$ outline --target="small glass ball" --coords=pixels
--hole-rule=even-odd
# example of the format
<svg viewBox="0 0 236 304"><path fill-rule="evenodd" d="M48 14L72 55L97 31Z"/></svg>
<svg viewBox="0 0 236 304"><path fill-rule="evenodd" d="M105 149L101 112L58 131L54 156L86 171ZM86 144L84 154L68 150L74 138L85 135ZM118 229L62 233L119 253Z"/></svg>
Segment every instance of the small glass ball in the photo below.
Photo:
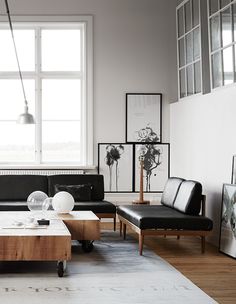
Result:
<svg viewBox="0 0 236 304"><path fill-rule="evenodd" d="M34 191L28 196L27 200L27 204L30 211L42 211L43 209L43 205L44 201L48 198L47 194L41 191Z"/></svg>
<svg viewBox="0 0 236 304"><path fill-rule="evenodd" d="M42 209L43 211L47 211L48 209L52 209L52 202L53 198L51 197L47 197L44 201L42 205Z"/></svg>
<svg viewBox="0 0 236 304"><path fill-rule="evenodd" d="M52 205L53 209L58 213L68 213L74 208L74 204L75 202L73 196L69 193L65 191L61 191L57 193L56 193L53 198Z"/></svg>

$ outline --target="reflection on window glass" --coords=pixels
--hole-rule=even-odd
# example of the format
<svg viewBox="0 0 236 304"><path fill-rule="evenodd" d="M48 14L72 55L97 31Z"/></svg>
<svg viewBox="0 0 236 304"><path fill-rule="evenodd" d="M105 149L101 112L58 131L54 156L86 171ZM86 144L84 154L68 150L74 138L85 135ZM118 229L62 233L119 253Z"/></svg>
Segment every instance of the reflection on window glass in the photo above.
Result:
<svg viewBox="0 0 236 304"><path fill-rule="evenodd" d="M209 0L210 11L210 15L211 15L217 11L219 10L218 4L218 0Z"/></svg>
<svg viewBox="0 0 236 304"><path fill-rule="evenodd" d="M230 84L233 83L233 58L232 47L230 47L223 50L223 63L224 71L223 69L224 81L224 85Z"/></svg>
<svg viewBox="0 0 236 304"><path fill-rule="evenodd" d="M184 64L185 66L185 61L184 46L184 38L183 38L179 40L179 65L181 68Z"/></svg>
<svg viewBox="0 0 236 304"><path fill-rule="evenodd" d="M229 4L231 1L232 0L220 0L220 7L222 8Z"/></svg>
<svg viewBox="0 0 236 304"><path fill-rule="evenodd" d="M222 69L221 56L221 52L218 52L212 55L212 84L213 88L214 88L218 87L222 85Z"/></svg>
<svg viewBox="0 0 236 304"><path fill-rule="evenodd" d="M192 62L193 60L193 45L192 32L190 32L186 37L186 62L187 64Z"/></svg>
<svg viewBox="0 0 236 304"><path fill-rule="evenodd" d="M227 9L221 12L222 30L222 38L223 46L225 46L231 43L232 43L232 29L231 16L231 12L230 8Z"/></svg>
<svg viewBox="0 0 236 304"><path fill-rule="evenodd" d="M186 69L187 71L187 95L189 96L193 94L193 66L191 65L186 67L188 68Z"/></svg>
<svg viewBox="0 0 236 304"><path fill-rule="evenodd" d="M183 6L179 8L178 11L178 37L182 36L184 33L184 19L183 10Z"/></svg>
<svg viewBox="0 0 236 304"><path fill-rule="evenodd" d="M199 25L199 0L192 0L192 4L193 8L192 6L193 16L193 27L194 27L198 25Z"/></svg>
<svg viewBox="0 0 236 304"><path fill-rule="evenodd" d="M185 32L189 32L187 31L191 30L192 27L191 22L191 8L190 1L189 1L184 5L185 11Z"/></svg>
<svg viewBox="0 0 236 304"><path fill-rule="evenodd" d="M181 69L179 74L180 88L180 98L186 97L186 89L185 74L185 69Z"/></svg>
<svg viewBox="0 0 236 304"><path fill-rule="evenodd" d="M194 64L194 93L196 94L201 92L201 74L200 61L198 61L198 62Z"/></svg>
<svg viewBox="0 0 236 304"><path fill-rule="evenodd" d="M197 28L193 31L193 40L194 44L193 49L194 55L193 53L194 58L192 59L197 60L199 57L200 59L200 34L199 27Z"/></svg>
<svg viewBox="0 0 236 304"><path fill-rule="evenodd" d="M210 32L211 38L211 50L213 51L221 47L220 38L220 18L219 14L210 19L210 23L211 33Z"/></svg>

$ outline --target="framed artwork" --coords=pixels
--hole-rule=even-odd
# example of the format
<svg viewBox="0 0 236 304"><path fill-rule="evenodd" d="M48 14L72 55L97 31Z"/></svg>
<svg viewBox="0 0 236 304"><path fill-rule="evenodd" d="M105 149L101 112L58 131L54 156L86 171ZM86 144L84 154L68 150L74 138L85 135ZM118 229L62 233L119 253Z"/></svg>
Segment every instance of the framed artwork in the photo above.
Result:
<svg viewBox="0 0 236 304"><path fill-rule="evenodd" d="M232 184L236 184L236 155L233 155L232 164L232 171L231 182Z"/></svg>
<svg viewBox="0 0 236 304"><path fill-rule="evenodd" d="M137 143L135 146L135 158L134 156L135 162L135 186L134 184L135 191L139 191L140 187L140 154L142 151L143 163L143 178L144 192L163 192L164 186L166 182L169 177L169 156L170 148L169 144L153 144L147 143L143 144Z"/></svg>
<svg viewBox="0 0 236 304"><path fill-rule="evenodd" d="M98 173L104 175L104 188L105 192L133 192L133 144L115 143L98 143Z"/></svg>
<svg viewBox="0 0 236 304"><path fill-rule="evenodd" d="M221 220L220 237L220 241L219 250L224 253L232 257L236 258L236 185L228 184L224 184L223 186L222 197Z"/></svg>
<svg viewBox="0 0 236 304"><path fill-rule="evenodd" d="M162 138L162 94L158 93L149 93L145 94L141 93L127 93L126 96L126 143L145 142L161 142Z"/></svg>

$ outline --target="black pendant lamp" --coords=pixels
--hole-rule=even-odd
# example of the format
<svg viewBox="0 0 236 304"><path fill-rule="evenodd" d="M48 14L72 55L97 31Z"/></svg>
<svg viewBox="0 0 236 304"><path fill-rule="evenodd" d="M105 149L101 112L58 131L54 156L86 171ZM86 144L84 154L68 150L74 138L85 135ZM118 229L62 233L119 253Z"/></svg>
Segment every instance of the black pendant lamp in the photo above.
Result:
<svg viewBox="0 0 236 304"><path fill-rule="evenodd" d="M10 13L9 9L8 2L9 1L5 0L6 11L8 16L9 25L10 27L13 44L16 58L18 67L18 70L20 78L22 89L25 105L23 114L20 114L17 120L17 123L22 124L34 124L35 122L33 115L28 112L28 103L26 97L24 85L23 81L22 74L20 67L19 60L17 52L16 44L15 42L13 30Z"/></svg>

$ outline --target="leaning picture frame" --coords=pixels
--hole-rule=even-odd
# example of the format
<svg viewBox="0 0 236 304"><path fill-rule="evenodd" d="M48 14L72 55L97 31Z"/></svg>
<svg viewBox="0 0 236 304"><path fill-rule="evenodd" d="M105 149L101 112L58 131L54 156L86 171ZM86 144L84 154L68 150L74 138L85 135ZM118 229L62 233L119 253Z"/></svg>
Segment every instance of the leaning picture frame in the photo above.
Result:
<svg viewBox="0 0 236 304"><path fill-rule="evenodd" d="M167 180L170 176L170 143L136 143L134 150L134 177L135 175L134 186L135 192L140 192L140 162L141 156L143 161L143 183L144 187L143 192L155 192L159 193L163 192L165 184ZM139 154L142 153L142 155Z"/></svg>
<svg viewBox="0 0 236 304"><path fill-rule="evenodd" d="M236 185L234 184L223 184L222 195L221 217L220 226L220 236L219 251L228 255L234 258L236 258Z"/></svg>
<svg viewBox="0 0 236 304"><path fill-rule="evenodd" d="M231 184L236 184L236 155L233 155L232 162L232 169L231 180Z"/></svg>
<svg viewBox="0 0 236 304"><path fill-rule="evenodd" d="M133 144L121 143L98 143L98 173L104 175L104 192L132 192L134 188L133 185Z"/></svg>
<svg viewBox="0 0 236 304"><path fill-rule="evenodd" d="M145 142L162 142L162 93L127 93L126 96L126 143Z"/></svg>

